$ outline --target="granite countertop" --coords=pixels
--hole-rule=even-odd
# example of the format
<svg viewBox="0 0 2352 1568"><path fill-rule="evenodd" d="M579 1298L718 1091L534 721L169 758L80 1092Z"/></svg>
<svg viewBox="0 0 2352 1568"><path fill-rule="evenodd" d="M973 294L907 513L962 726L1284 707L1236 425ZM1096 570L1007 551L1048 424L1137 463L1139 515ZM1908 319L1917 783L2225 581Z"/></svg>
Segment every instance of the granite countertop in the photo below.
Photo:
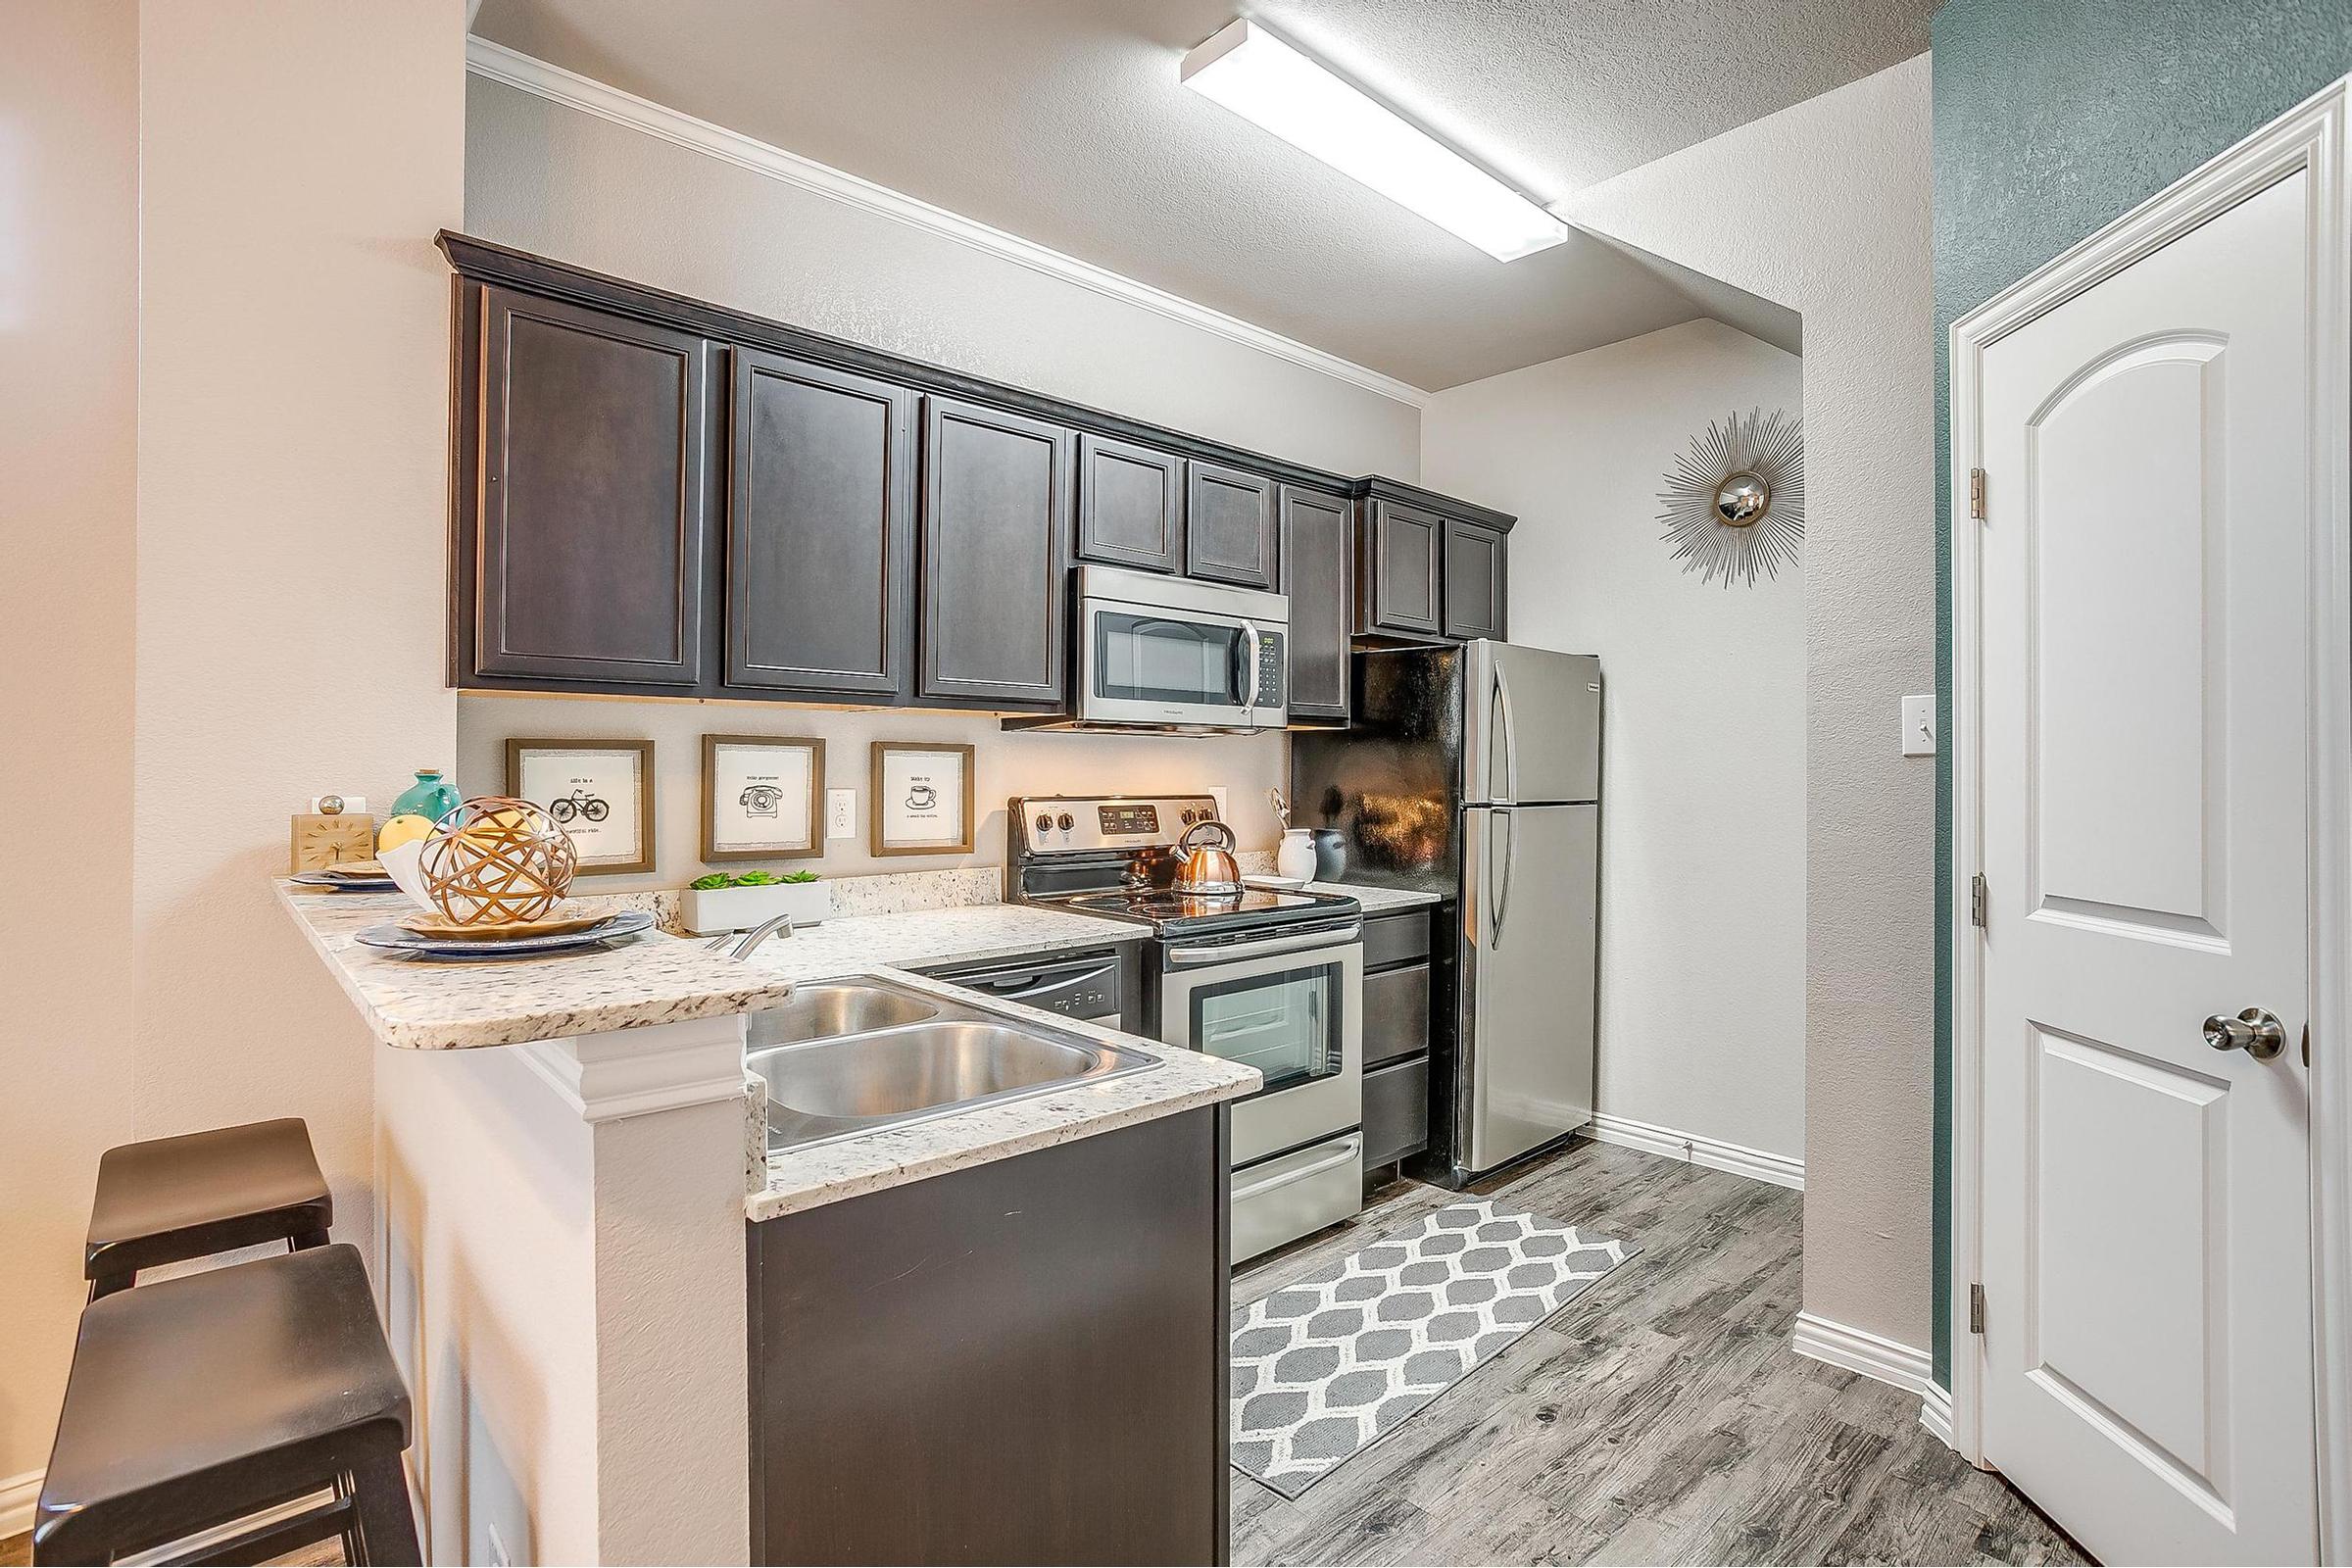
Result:
<svg viewBox="0 0 2352 1568"><path fill-rule="evenodd" d="M1048 949L1092 947L1144 941L1150 931L1140 924L1101 916L1027 906L994 903L950 908L833 918L764 942L742 965L766 973L806 981L876 970L877 965L934 966L1003 957Z"/></svg>
<svg viewBox="0 0 2352 1568"><path fill-rule="evenodd" d="M425 1050L471 1049L744 1012L784 1000L796 982L871 970L891 962L930 964L990 958L1038 949L1142 940L1143 927L1092 916L998 904L835 919L766 943L747 962L705 950L701 942L652 932L605 951L478 963L429 963L390 956L357 945L358 931L394 920L413 907L400 894L311 893L282 880L275 883L279 897L380 1040L399 1048Z"/></svg>
<svg viewBox="0 0 2352 1568"><path fill-rule="evenodd" d="M357 933L413 912L415 906L401 894L313 893L282 879L274 883L279 898L379 1039L395 1047L419 1050L471 1049L737 1013L781 1000L791 993L790 977L758 969L704 950L698 943L652 932L603 951L488 962L433 963L399 957L358 945Z"/></svg>
<svg viewBox="0 0 2352 1568"><path fill-rule="evenodd" d="M1349 883L1316 881L1308 885L1308 891L1348 896L1356 899L1366 914L1378 914L1441 902L1441 895L1425 891L1367 886Z"/></svg>
<svg viewBox="0 0 2352 1568"><path fill-rule="evenodd" d="M1040 1021L1153 1055L1161 1065L1127 1076L768 1155L765 1152L764 1085L755 1077L747 1084L747 1125L753 1166L745 1212L753 1222L769 1219L1234 1099L1254 1092L1263 1081L1256 1069L1215 1056L1159 1044L1086 1021L1039 1012ZM917 975L868 964L860 971L954 1000L1019 1016L1038 1011ZM1057 919L1111 924L1085 915L1057 915Z"/></svg>

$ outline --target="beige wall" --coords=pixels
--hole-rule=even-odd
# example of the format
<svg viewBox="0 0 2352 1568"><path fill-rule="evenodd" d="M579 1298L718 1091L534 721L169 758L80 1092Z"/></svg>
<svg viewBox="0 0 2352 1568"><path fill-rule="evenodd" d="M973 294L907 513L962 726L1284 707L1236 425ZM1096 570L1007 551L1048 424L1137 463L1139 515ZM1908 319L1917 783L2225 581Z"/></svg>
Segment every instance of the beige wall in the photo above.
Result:
<svg viewBox="0 0 2352 1568"><path fill-rule="evenodd" d="M274 903L266 879L284 870L289 815L327 788L388 801L413 767L453 754L456 700L443 686L448 275L430 238L463 211L463 3L453 0L352 9L293 0L233 0L197 7L155 2L142 14L142 211L135 939L136 1115L143 1136L288 1111L304 1115L338 1191L340 1229L368 1234L372 1072L368 1036Z"/></svg>
<svg viewBox="0 0 2352 1568"><path fill-rule="evenodd" d="M1934 933L1934 759L1898 755L1898 698L1933 691L1936 624L1928 58L1922 56L1578 193L1563 210L1572 220L1801 312L1809 533L1804 548L1807 1037L1805 1305L1809 1312L1917 1348L1929 1345Z"/></svg>
<svg viewBox="0 0 2352 1568"><path fill-rule="evenodd" d="M138 68L137 7L129 0L6 0L0 14L0 529L10 560L0 584L0 814L11 896L0 905L0 1534L14 1508L31 1502L14 1483L43 1465L80 1299L79 1257L97 1152L131 1136L130 1015L122 1000L130 927L132 841L130 624L134 571Z"/></svg>
<svg viewBox="0 0 2352 1568"><path fill-rule="evenodd" d="M701 738L706 732L811 736L824 739L829 787L854 789L858 797L854 838L829 842L821 858L772 862L772 869L809 868L837 876L1004 864L1006 851L1005 802L1019 793L1199 791L1225 786L1234 826L1245 848L1271 848L1280 836L1266 791L1287 781L1287 741L1281 736L1173 737L1004 732L994 716L929 711L832 711L760 703L626 702L467 695L459 703L459 785L468 794L504 791L504 742L510 737L655 740L657 777L657 873L648 877L598 876L599 891L679 886L710 869L700 860ZM874 858L868 852L869 746L876 739L975 745L975 853Z"/></svg>
<svg viewBox="0 0 2352 1568"><path fill-rule="evenodd" d="M455 698L442 687L448 282L430 236L463 213L463 0L364 8L283 0L120 4L10 4L0 119L0 246L24 245L0 273L11 390L5 452L12 538L38 537L45 547L16 556L8 583L12 875L44 927L12 956L9 1100L40 1117L30 1137L5 1137L10 1307L0 1363L0 1480L41 1465L72 1334L73 1250L97 1154L109 1143L285 1113L304 1115L338 1195L338 1232L364 1241L370 1231L372 1065L367 1033L274 904L266 879L284 870L289 817L323 788L389 796L413 765L454 753Z"/></svg>
<svg viewBox="0 0 2352 1568"><path fill-rule="evenodd" d="M468 88L466 228L478 236L934 363L1344 473L1375 471L1411 479L1420 466L1418 409L1209 331L947 238L501 83L473 77Z"/></svg>
<svg viewBox="0 0 2352 1568"><path fill-rule="evenodd" d="M1805 648L1802 567L1730 589L1686 572L1660 538L1656 494L1675 458L1711 423L1753 409L1801 413L1801 366L1795 357L1713 320L1698 320L1448 390L1426 410L1424 470L1429 483L1512 511L1510 627L1515 641L1600 656L1607 679L1597 1106L1604 1113L1798 1159L1804 1153Z"/></svg>

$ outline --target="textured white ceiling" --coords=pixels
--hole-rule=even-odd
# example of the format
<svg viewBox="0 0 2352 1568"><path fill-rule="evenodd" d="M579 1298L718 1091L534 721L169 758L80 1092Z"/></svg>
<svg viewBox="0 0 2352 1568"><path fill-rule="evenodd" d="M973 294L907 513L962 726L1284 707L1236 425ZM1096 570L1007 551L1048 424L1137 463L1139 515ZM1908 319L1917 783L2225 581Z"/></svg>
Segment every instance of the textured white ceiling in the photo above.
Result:
<svg viewBox="0 0 2352 1568"><path fill-rule="evenodd" d="M1549 201L1922 52L1936 0L485 0L474 30L495 41L1176 293L1433 391L1732 308L1648 259L1576 233L1566 245L1504 265L1179 86L1180 56L1244 8L1540 200Z"/></svg>

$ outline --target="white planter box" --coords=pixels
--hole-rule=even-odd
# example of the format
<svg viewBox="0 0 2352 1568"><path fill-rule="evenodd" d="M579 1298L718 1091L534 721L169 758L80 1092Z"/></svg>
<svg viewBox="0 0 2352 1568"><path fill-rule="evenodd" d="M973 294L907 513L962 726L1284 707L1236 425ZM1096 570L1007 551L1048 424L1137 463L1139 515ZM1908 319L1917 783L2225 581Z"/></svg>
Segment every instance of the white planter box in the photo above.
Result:
<svg viewBox="0 0 2352 1568"><path fill-rule="evenodd" d="M834 910L831 884L822 880L808 883L779 883L706 890L686 889L681 896L680 921L686 930L699 936L753 928L781 914L790 913L796 926L815 924L829 917Z"/></svg>

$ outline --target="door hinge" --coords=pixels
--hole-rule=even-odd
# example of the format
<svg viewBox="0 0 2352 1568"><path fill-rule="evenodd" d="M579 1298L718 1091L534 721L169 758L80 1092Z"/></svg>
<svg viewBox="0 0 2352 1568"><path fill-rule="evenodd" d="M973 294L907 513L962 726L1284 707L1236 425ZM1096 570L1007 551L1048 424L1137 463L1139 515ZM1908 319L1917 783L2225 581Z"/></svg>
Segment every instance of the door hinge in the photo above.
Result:
<svg viewBox="0 0 2352 1568"><path fill-rule="evenodd" d="M1969 1333L1982 1336L1984 1332L1984 1297L1982 1283L1972 1283L1970 1287Z"/></svg>
<svg viewBox="0 0 2352 1568"><path fill-rule="evenodd" d="M1984 519L1986 514L1985 499L1986 485L1986 473L1982 467L1971 469L1970 486L1970 515L1976 519Z"/></svg>
<svg viewBox="0 0 2352 1568"><path fill-rule="evenodd" d="M1987 926L1988 891L1986 881L1982 873L1972 876L1970 886L1970 918L1972 925L1982 929Z"/></svg>

